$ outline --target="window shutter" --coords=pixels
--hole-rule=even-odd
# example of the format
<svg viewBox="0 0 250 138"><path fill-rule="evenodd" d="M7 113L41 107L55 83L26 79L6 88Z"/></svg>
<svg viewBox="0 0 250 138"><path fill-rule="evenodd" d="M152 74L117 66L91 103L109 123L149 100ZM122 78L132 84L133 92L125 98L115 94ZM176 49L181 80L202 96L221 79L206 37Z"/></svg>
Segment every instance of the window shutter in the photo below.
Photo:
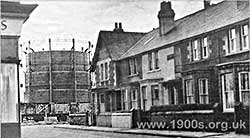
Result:
<svg viewBox="0 0 250 138"><path fill-rule="evenodd" d="M191 62L193 58L192 51L191 41L189 42L188 43L187 48L188 54L187 55L187 59Z"/></svg>

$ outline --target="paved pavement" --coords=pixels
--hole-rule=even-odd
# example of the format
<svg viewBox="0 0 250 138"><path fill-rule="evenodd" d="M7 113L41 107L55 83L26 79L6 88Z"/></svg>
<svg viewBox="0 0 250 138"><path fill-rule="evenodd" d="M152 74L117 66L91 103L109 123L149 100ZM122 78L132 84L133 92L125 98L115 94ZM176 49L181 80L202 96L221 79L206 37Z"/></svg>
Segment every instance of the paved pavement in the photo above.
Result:
<svg viewBox="0 0 250 138"><path fill-rule="evenodd" d="M26 126L22 126L21 128L22 134L22 138L165 138L167 137L155 136L136 135L134 134L126 134L107 132L94 131L90 131L71 129L67 129L57 128L53 127L56 125L32 125L28 126L28 125Z"/></svg>

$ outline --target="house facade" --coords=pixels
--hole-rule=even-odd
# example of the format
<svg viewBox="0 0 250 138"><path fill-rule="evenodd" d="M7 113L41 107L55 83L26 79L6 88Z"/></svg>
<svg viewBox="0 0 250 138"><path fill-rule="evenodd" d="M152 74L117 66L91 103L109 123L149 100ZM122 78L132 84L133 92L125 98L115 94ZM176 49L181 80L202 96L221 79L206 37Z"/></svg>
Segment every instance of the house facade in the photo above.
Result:
<svg viewBox="0 0 250 138"><path fill-rule="evenodd" d="M118 84L120 78L119 73L117 66L120 66L117 60L121 55L123 53L126 51L137 41L144 35L144 33L130 32L124 32L122 28L122 24L115 23L115 29L112 31L100 31L93 59L92 70L94 73L95 86L93 86L92 91L92 102L94 103L95 109L97 113L113 112L115 111L122 110L124 104L121 103L122 94L120 88ZM127 67L123 68L126 69Z"/></svg>

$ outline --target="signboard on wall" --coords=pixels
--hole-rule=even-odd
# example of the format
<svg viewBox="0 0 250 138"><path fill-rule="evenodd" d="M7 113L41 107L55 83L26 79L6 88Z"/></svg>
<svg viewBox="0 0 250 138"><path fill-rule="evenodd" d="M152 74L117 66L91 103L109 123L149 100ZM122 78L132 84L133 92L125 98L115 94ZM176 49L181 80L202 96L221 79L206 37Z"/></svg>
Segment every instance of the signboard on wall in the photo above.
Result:
<svg viewBox="0 0 250 138"><path fill-rule="evenodd" d="M1 35L16 36L20 36L23 23L23 20L21 19L10 19L2 17L1 20Z"/></svg>

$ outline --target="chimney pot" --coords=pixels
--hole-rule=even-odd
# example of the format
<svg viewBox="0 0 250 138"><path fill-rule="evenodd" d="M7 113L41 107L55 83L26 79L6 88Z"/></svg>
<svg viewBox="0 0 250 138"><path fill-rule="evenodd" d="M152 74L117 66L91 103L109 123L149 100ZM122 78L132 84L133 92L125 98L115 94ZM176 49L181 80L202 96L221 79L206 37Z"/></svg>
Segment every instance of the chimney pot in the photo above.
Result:
<svg viewBox="0 0 250 138"><path fill-rule="evenodd" d="M120 21L119 25L119 29L122 29L122 23Z"/></svg>
<svg viewBox="0 0 250 138"><path fill-rule="evenodd" d="M119 28L118 27L118 23L116 21L115 23L115 29Z"/></svg>

